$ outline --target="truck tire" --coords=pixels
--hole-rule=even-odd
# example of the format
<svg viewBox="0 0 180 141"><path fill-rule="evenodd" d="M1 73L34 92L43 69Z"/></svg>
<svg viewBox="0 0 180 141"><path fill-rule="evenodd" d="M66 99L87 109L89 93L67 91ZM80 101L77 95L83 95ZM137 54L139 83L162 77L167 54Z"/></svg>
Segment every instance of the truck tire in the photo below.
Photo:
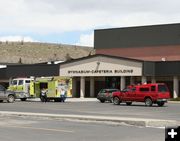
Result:
<svg viewBox="0 0 180 141"><path fill-rule="evenodd" d="M2 100L0 100L0 103L4 101Z"/></svg>
<svg viewBox="0 0 180 141"><path fill-rule="evenodd" d="M56 98L55 97L54 102L61 102L62 101L61 98Z"/></svg>
<svg viewBox="0 0 180 141"><path fill-rule="evenodd" d="M126 102L126 105L130 106L131 104L132 106L132 102Z"/></svg>
<svg viewBox="0 0 180 141"><path fill-rule="evenodd" d="M11 95L9 95L7 100L9 104L10 103L13 103L15 100L15 96Z"/></svg>
<svg viewBox="0 0 180 141"><path fill-rule="evenodd" d="M26 101L28 99L26 98L21 98L21 101Z"/></svg>
<svg viewBox="0 0 180 141"><path fill-rule="evenodd" d="M152 102L151 98L146 98L145 101L145 105L149 107L152 106L153 102Z"/></svg>
<svg viewBox="0 0 180 141"><path fill-rule="evenodd" d="M113 100L114 105L119 105L120 103L120 99L118 97L114 97Z"/></svg>
<svg viewBox="0 0 180 141"><path fill-rule="evenodd" d="M163 102L159 102L157 103L159 107L165 106L163 105L166 103Z"/></svg>

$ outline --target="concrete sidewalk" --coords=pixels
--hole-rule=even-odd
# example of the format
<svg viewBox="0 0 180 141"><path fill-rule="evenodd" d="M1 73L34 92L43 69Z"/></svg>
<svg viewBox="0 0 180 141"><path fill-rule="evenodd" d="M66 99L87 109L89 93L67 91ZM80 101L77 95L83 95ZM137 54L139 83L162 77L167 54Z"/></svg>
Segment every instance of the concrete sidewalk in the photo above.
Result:
<svg viewBox="0 0 180 141"><path fill-rule="evenodd" d="M71 102L87 102L100 101L96 98L67 98L66 101Z"/></svg>
<svg viewBox="0 0 180 141"><path fill-rule="evenodd" d="M66 101L69 102L98 102L100 101L96 98L67 98ZM40 101L40 98L36 98L34 99L28 99L28 101ZM180 101L168 101L168 103L171 103L180 104Z"/></svg>
<svg viewBox="0 0 180 141"><path fill-rule="evenodd" d="M74 120L82 121L93 122L113 123L114 124L125 124L137 126L150 127L158 127L175 126L180 125L180 124L178 121L172 120L163 120L138 118L119 117L105 116L98 116L80 115L56 114L35 113L23 112L18 112L4 111L0 111L0 116L6 116L27 117L47 118L54 119Z"/></svg>
<svg viewBox="0 0 180 141"><path fill-rule="evenodd" d="M65 102L92 102L95 101L93 102L98 101L97 98L66 98ZM27 101L41 101L40 98L34 98L32 99L27 99ZM17 98L17 100L18 100L18 99Z"/></svg>

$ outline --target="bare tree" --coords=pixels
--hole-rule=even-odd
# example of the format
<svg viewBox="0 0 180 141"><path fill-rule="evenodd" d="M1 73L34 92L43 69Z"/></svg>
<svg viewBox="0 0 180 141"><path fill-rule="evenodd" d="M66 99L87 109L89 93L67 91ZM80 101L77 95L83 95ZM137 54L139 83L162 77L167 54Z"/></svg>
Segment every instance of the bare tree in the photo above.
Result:
<svg viewBox="0 0 180 141"><path fill-rule="evenodd" d="M18 61L19 64L22 64L22 58L20 57Z"/></svg>
<svg viewBox="0 0 180 141"><path fill-rule="evenodd" d="M68 52L65 57L65 61L69 61L73 59Z"/></svg>

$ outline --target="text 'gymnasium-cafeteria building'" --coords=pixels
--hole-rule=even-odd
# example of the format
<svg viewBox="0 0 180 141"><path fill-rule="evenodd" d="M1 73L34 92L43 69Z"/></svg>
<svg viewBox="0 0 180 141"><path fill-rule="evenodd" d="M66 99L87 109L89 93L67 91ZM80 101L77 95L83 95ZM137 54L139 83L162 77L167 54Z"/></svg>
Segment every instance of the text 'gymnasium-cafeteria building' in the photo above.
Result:
<svg viewBox="0 0 180 141"><path fill-rule="evenodd" d="M105 88L117 88L122 90L128 85L132 84L145 83L166 83L171 92L171 97L174 98L180 97L180 82L179 84L180 76L180 24L167 24L163 25L159 25L145 26L133 27L121 28L105 29L95 30L94 35L94 47L96 50L96 55L86 57L70 61L60 64L60 76L71 76L73 79L72 84L73 97L96 97L100 89Z"/></svg>

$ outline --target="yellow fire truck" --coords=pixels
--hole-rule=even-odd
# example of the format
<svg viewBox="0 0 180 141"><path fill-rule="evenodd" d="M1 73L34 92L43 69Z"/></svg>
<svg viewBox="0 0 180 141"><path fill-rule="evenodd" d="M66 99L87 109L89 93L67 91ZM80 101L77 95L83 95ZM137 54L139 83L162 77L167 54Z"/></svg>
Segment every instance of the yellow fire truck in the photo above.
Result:
<svg viewBox="0 0 180 141"><path fill-rule="evenodd" d="M16 94L16 98L18 98L24 101L28 98L41 98L40 94L42 89L46 89L47 91L47 100L53 100L57 102L60 102L61 100L61 96L60 96L62 89L65 90L66 97L72 97L72 79L69 77L39 77L35 78L17 78L12 80L8 89L14 91Z"/></svg>

